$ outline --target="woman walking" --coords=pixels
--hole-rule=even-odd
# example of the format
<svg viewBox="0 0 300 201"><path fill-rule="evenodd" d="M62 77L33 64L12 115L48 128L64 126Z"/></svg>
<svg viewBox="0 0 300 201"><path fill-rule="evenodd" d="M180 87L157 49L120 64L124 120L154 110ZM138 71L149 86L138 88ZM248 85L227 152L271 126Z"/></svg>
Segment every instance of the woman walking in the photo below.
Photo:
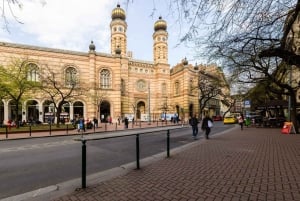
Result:
<svg viewBox="0 0 300 201"><path fill-rule="evenodd" d="M206 139L209 139L209 135L211 131L211 127L213 126L213 121L207 114L203 120L202 119L202 124L201 128L204 132L205 130L205 135Z"/></svg>

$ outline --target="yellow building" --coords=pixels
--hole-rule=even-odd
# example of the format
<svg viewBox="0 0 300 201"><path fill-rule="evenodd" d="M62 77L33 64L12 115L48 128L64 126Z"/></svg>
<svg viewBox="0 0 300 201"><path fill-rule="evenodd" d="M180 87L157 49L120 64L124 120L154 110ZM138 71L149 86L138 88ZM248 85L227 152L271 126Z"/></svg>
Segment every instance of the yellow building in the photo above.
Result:
<svg viewBox="0 0 300 201"><path fill-rule="evenodd" d="M13 58L23 59L33 69L31 79L39 79L35 74L47 68L58 74L57 80L63 82L67 88L72 78L76 80L76 84L81 90L76 97L68 100L64 103L61 118L68 121L81 116L87 119L96 118L104 122L111 116L114 122L120 117L127 116L142 120L158 120L162 118L162 114L178 114L182 120L188 120L189 116L198 112L199 91L194 89L197 84L198 74L194 67L184 60L172 69L168 63L168 41L167 22L160 17L154 24L153 43L153 61L143 61L132 58L132 53L127 50L127 27L125 11L118 5L112 10L110 27L111 33L111 50L110 54L97 52L92 40L88 52L80 52L17 44L0 42L0 65L7 66ZM18 119L24 121L32 120L46 122L52 117L55 112L48 96L38 93L32 94L23 103L19 114L14 114L12 109L14 106L11 100L2 100L0 107L0 119L5 123L10 119ZM222 112L220 108L211 112L211 115ZM216 66L202 66L207 69L217 69Z"/></svg>

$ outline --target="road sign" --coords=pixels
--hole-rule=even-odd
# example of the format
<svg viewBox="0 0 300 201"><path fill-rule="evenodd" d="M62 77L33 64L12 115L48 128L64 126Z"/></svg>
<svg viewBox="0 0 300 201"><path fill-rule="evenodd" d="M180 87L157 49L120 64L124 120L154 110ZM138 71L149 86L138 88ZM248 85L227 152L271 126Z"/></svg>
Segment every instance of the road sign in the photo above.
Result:
<svg viewBox="0 0 300 201"><path fill-rule="evenodd" d="M250 108L251 107L251 103L250 100L245 100L244 103L244 107L246 108Z"/></svg>

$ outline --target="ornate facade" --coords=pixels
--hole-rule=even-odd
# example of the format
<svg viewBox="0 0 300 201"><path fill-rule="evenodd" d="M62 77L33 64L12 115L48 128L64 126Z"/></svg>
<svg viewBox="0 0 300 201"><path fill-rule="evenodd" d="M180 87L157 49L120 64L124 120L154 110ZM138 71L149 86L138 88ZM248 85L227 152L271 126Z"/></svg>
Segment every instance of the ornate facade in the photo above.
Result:
<svg viewBox="0 0 300 201"><path fill-rule="evenodd" d="M55 79L65 84L65 87L70 84L70 79L77 79L76 85L85 91L80 93L74 98L68 100L64 103L62 117L67 121L82 116L86 119L96 118L104 122L110 116L115 121L118 117L131 116L145 121L149 119L149 114L151 120L158 120L162 118L162 114L173 114L177 113L181 119L186 120L194 113L198 112L199 91L194 89L197 84L198 74L194 67L184 60L171 69L168 63L168 40L167 23L161 17L154 23L153 44L153 61L145 61L137 60L132 58L132 53L127 52L127 38L126 33L127 27L125 11L118 5L112 12L110 25L111 33L111 50L110 54L97 52L95 46L92 41L87 52L80 52L47 48L3 42L0 42L0 64L4 66L8 64L13 58L24 59L37 71L42 71L45 67L49 68L54 72L59 72L59 76ZM30 119L45 122L55 112L51 106L51 101L45 96L37 92L34 94L29 94L31 97L23 101L22 108L19 114L14 114L12 108L14 106L11 100L2 100L0 107L0 120L7 122L8 119L16 118L27 121ZM222 113L222 106L209 111L210 115L214 115ZM203 68L210 69L219 69L215 66L203 66ZM35 75L33 70L32 80Z"/></svg>

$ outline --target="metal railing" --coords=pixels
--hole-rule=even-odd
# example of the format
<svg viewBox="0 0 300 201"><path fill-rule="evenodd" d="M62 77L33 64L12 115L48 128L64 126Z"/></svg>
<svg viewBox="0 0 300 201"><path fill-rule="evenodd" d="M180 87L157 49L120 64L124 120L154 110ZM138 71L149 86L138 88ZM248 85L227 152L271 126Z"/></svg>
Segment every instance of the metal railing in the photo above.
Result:
<svg viewBox="0 0 300 201"><path fill-rule="evenodd" d="M87 161L86 163L87 147L87 142L89 141L102 140L108 139L125 137L132 136L136 136L135 140L136 142L136 169L140 169L140 135L151 134L159 132L166 132L166 147L167 157L170 157L170 131L182 129L182 127L178 127L180 128L160 128L160 130L157 129L154 131L143 132L144 131L135 131L136 133L127 134L110 136L105 137L105 136L100 137L84 138L85 137L74 139L76 141L80 141L82 144L82 188L86 188L86 169ZM138 133L138 132L142 132L142 133Z"/></svg>
<svg viewBox="0 0 300 201"><path fill-rule="evenodd" d="M80 131L77 132L77 125L67 124L62 128L59 129L55 128L56 124L52 124L44 125L44 130L36 130L36 126L30 124L26 126L23 126L22 129L14 129L14 130L10 127L6 125L1 126L5 129L0 132L0 135L5 135L5 139L9 139L9 135L15 135L22 134L22 136L27 137L33 137L34 132L35 133L43 133L43 136L49 136L56 135L54 136L60 135L57 133L61 133L61 135L75 135L77 134L82 135L83 132L84 134L95 133L121 130L130 129L134 129L146 127L163 127L167 126L176 125L174 126L181 124L182 126L186 123L185 122L181 122L177 124L166 121L152 121L150 126L149 125L145 126L144 127L145 122L139 121L135 121L134 123L130 123L126 129L124 123L120 124L116 123L111 124L107 123L100 123L98 128L94 125L90 128L89 129L86 125L85 128L82 132Z"/></svg>

